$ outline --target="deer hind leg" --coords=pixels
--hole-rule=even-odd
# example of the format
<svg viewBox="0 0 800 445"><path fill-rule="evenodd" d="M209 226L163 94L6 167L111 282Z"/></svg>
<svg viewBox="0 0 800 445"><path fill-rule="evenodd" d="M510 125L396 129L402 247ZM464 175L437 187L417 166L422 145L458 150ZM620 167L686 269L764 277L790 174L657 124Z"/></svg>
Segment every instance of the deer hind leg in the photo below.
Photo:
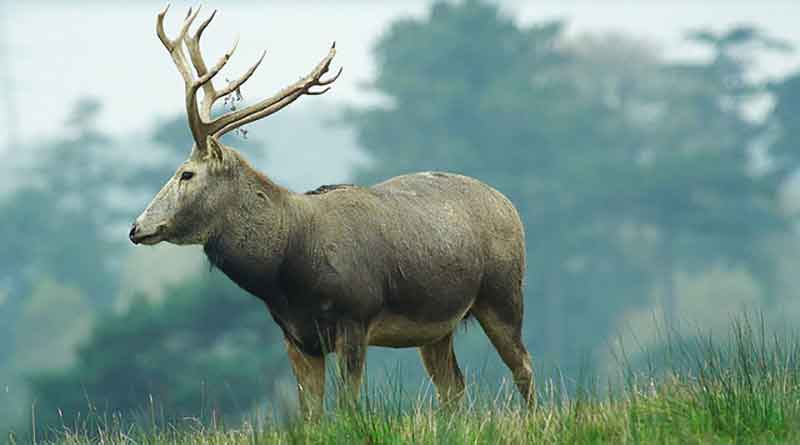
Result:
<svg viewBox="0 0 800 445"><path fill-rule="evenodd" d="M514 382L523 398L530 407L536 403L536 396L533 370L530 355L522 340L522 316L521 303L518 310L512 306L498 310L490 305L484 304L476 304L470 312L478 319L481 326L504 362L512 372Z"/></svg>
<svg viewBox="0 0 800 445"><path fill-rule="evenodd" d="M365 365L367 345L366 328L359 323L347 322L340 322L337 327L335 348L338 364L339 390L338 399L340 407L344 407L343 403L347 403L352 407L357 401L359 396L363 372Z"/></svg>
<svg viewBox="0 0 800 445"><path fill-rule="evenodd" d="M309 420L318 418L322 416L325 384L325 360L324 356L314 356L306 354L299 349L292 341L285 339L287 350L292 368L297 381L298 397L302 413L305 418Z"/></svg>
<svg viewBox="0 0 800 445"><path fill-rule="evenodd" d="M462 398L465 388L463 375L462 374L453 349L453 332L443 338L433 343L419 347L419 350L423 363L436 388L437 393L440 403L444 405L451 405L456 403Z"/></svg>

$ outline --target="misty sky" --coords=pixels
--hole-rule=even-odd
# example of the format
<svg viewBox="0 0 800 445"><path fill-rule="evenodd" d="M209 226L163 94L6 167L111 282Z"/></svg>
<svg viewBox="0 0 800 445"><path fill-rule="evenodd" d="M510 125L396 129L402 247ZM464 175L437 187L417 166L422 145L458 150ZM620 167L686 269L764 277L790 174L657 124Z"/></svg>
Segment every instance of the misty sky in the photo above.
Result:
<svg viewBox="0 0 800 445"><path fill-rule="evenodd" d="M151 1L129 2L22 2L5 0L0 31L12 62L0 60L0 78L10 77L19 133L25 142L61 131L68 111L78 98L90 95L101 99L105 106L101 124L106 131L119 135L141 132L151 127L159 118L182 112L182 81L154 32L155 15L164 3ZM363 86L373 72L370 48L393 19L424 14L430 2L419 0L387 1L305 1L301 3L285 1L237 2L205 1L206 12L214 8L222 10L204 36L207 59L214 60L229 46L238 33L242 40L226 74L233 78L253 62L262 48L268 49L266 61L244 90L246 99L267 96L309 71L323 55L334 39L339 50L334 66L345 66L345 73L327 96L302 99L292 108L296 111L321 103L329 106L375 99ZM684 30L704 25L720 30L732 24L751 23L800 47L800 1L667 1L645 0L619 1L505 1L499 2L524 24L560 18L567 19L571 36L589 32L620 31L643 38L659 46L667 57L698 57L682 39ZM798 68L800 53L763 59L766 74L776 75ZM166 27L173 36L186 9L195 2L174 0ZM0 132L7 142L10 122L6 106L0 107Z"/></svg>

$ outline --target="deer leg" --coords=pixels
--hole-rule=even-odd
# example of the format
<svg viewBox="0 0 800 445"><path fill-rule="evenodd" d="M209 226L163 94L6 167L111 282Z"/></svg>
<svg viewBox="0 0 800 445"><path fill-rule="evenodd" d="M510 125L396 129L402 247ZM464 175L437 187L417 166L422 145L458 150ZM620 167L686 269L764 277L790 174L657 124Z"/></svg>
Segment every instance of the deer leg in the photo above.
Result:
<svg viewBox="0 0 800 445"><path fill-rule="evenodd" d="M358 323L346 322L340 322L337 327L335 347L338 363L340 389L338 398L341 406L341 402L354 403L358 400L366 356L367 344L366 330L364 326Z"/></svg>
<svg viewBox="0 0 800 445"><path fill-rule="evenodd" d="M299 349L291 340L285 339L288 354L293 371L297 381L298 397L302 413L305 418L309 420L318 418L322 415L325 383L325 360L324 356L314 356L306 354Z"/></svg>
<svg viewBox="0 0 800 445"><path fill-rule="evenodd" d="M453 334L451 333L443 338L433 343L419 347L423 363L436 388L438 397L441 404L446 405L451 405L460 400L464 393L465 388L464 379L458 364L453 347Z"/></svg>
<svg viewBox="0 0 800 445"><path fill-rule="evenodd" d="M534 376L530 355L522 341L521 328L521 316L517 319L509 320L499 316L490 308L474 307L472 311L502 359L512 372L514 382L526 403L530 406L535 405L536 399Z"/></svg>

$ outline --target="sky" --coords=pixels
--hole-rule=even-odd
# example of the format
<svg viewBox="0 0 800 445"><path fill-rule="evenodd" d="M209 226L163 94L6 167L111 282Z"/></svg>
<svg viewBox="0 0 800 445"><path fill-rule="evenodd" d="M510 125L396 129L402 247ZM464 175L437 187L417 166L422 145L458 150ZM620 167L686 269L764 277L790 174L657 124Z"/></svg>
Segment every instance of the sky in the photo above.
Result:
<svg viewBox="0 0 800 445"><path fill-rule="evenodd" d="M27 142L62 132L70 109L80 97L98 97L105 105L99 126L113 135L128 136L142 133L167 116L183 112L182 81L154 32L155 16L165 3L154 1L121 2L27 1L0 0L4 11L0 19L0 37L5 44L7 60L0 60L0 78L6 86L0 94L0 100L10 93L15 112L10 120L6 106L0 107L0 135L7 150L13 125L19 140ZM371 55L372 47L391 22L400 18L424 16L430 2L421 0L371 1L217 1L204 2L206 14L214 8L221 10L204 37L206 59L215 61L239 35L241 44L224 75L234 78L254 61L262 49L267 49L267 58L245 89L245 99L265 97L305 74L324 56L330 43L336 40L338 53L333 66L346 69L332 91L321 97L305 98L292 106L294 112L313 111L315 106L328 110L339 105L374 101L377 96L366 87L375 70ZM682 38L687 29L704 26L721 29L734 24L751 23L800 47L800 2L785 0L760 1L616 0L592 1L568 0L513 1L500 0L501 8L524 24L564 18L570 36L592 33L621 32L645 39L658 47L667 58L702 57ZM800 52L762 60L765 75L777 76L800 67ZM174 0L167 21L167 32L174 35L185 10L196 2Z"/></svg>

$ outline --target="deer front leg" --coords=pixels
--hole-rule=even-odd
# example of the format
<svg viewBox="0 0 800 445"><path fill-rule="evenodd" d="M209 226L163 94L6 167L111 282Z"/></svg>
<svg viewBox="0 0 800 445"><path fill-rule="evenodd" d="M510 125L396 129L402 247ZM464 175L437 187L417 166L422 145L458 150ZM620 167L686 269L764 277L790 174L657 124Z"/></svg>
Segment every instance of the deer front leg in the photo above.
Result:
<svg viewBox="0 0 800 445"><path fill-rule="evenodd" d="M324 356L314 356L306 354L301 351L291 340L284 338L293 371L297 381L298 397L303 416L308 420L317 419L322 415L325 383L325 360Z"/></svg>
<svg viewBox="0 0 800 445"><path fill-rule="evenodd" d="M358 399L365 362L367 346L366 327L360 323L343 321L338 323L335 347L338 365L338 374L340 386L338 397L339 406L343 408L343 402L349 403L351 407Z"/></svg>

